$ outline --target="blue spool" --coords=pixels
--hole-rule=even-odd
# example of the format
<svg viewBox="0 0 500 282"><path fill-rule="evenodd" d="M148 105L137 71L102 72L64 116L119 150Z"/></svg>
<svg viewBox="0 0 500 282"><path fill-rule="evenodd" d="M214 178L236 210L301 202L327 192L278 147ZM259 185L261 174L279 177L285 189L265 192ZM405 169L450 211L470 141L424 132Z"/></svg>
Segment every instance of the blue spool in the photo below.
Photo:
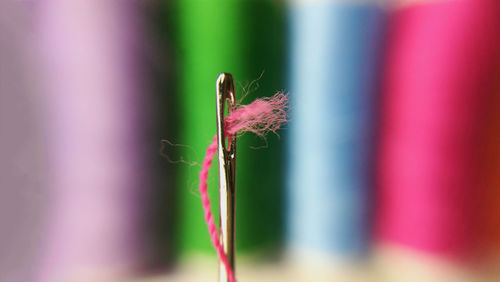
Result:
<svg viewBox="0 0 500 282"><path fill-rule="evenodd" d="M373 191L373 165L374 133L378 95L379 63L382 53L383 34L385 23L385 10L378 4L312 3L293 3L290 8L290 41L291 45L289 85L291 94L290 141L288 148L287 190L288 194L288 244L292 251L304 251L335 256L358 256L366 251L370 229L371 200Z"/></svg>

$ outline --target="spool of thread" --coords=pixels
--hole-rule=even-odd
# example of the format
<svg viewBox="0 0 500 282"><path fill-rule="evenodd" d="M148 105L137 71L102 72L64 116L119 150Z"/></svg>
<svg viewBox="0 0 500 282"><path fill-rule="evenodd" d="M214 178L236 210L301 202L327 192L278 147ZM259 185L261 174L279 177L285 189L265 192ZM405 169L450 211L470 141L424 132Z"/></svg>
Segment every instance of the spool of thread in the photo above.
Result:
<svg viewBox="0 0 500 282"><path fill-rule="evenodd" d="M218 73L229 72L235 77L237 98L247 95L243 103L250 101L259 96L267 96L283 88L282 80L283 44L283 12L280 2L265 0L250 1L244 0L197 0L195 1L179 1L175 4L178 23L178 37L180 76L180 111L181 127L179 143L190 146L195 157L190 159L201 163L203 155L216 130L215 99L215 83ZM237 154L236 193L236 214L237 254L273 249L277 246L281 236L282 201L281 168L281 144L276 136L268 136L267 141L267 148L255 149L251 148L265 146L266 142L254 136L245 135L238 138ZM205 224L199 197L197 193L199 166L186 167L182 169L178 183L179 203L178 219L179 229L177 243L183 256L203 253L213 255L214 251ZM213 169L209 171L208 188L216 222L218 217L218 171ZM242 88L260 77L263 71L262 77L251 85L251 92ZM261 86L255 90L256 84Z"/></svg>
<svg viewBox="0 0 500 282"><path fill-rule="evenodd" d="M2 1L0 6L0 54L2 65L0 72L0 159L0 231L0 247L3 253L0 265L1 280L8 281L31 281L33 273L33 267L37 262L40 249L40 241L44 234L44 220L47 215L46 195L48 190L47 179L48 174L46 145L44 139L41 96L39 90L39 75L35 68L39 58L33 50L33 35L32 14L26 2L12 1Z"/></svg>
<svg viewBox="0 0 500 282"><path fill-rule="evenodd" d="M380 241L440 255L462 257L476 245L475 223L478 213L477 201L481 189L478 185L480 138L485 106L492 90L492 78L499 50L495 43L497 39L499 2L487 0L480 1L462 0L458 1L439 1L407 6L395 11L391 18L384 83L382 114L381 145L378 160L379 192L378 196L377 235Z"/></svg>
<svg viewBox="0 0 500 282"><path fill-rule="evenodd" d="M496 259L498 264L500 257L500 110L500 59L497 62L497 74L495 78L495 87L491 92L487 107L485 108L486 116L483 123L484 127L484 142L481 148L482 155L480 169L481 167L481 185L480 183L481 192L480 205L482 213L478 220L480 227L481 242L483 242L482 251L487 257L492 257ZM496 40L497 48L500 48L500 40Z"/></svg>
<svg viewBox="0 0 500 282"><path fill-rule="evenodd" d="M365 1L361 3L344 3L333 1L294 1L290 8L291 64L290 83L291 102L290 143L288 149L289 166L287 179L288 195L288 243L292 253L301 260L312 258L340 259L357 257L366 251L368 241L373 183L372 177L373 171L374 133L375 119L378 97L378 73L385 22L385 10L373 1Z"/></svg>
<svg viewBox="0 0 500 282"><path fill-rule="evenodd" d="M139 123L143 113L144 94L139 88L137 66L134 62L138 25L130 3L126 1L77 1L51 0L40 2L36 9L43 60L42 67L46 86L43 98L47 105L47 128L50 177L49 182L51 188L46 205L50 207L46 237L41 244L44 248L39 272L36 281L124 281L131 270L136 267L141 253L141 203L144 187L145 163L141 156L143 129Z"/></svg>

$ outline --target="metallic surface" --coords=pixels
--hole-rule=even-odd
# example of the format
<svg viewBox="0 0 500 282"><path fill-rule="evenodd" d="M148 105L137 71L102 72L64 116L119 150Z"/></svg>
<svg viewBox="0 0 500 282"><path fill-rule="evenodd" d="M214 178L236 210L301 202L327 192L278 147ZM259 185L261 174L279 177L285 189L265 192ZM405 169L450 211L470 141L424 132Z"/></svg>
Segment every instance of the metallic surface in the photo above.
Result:
<svg viewBox="0 0 500 282"><path fill-rule="evenodd" d="M235 195L236 189L235 185L236 167L236 136L228 136L229 145L229 149L227 148L224 128L225 106L227 101L227 110L228 116L235 109L236 101L235 97L234 82L232 75L227 73L223 73L218 76L216 87L216 104L217 126L218 159L219 167L219 173L220 221L220 236L222 245L228 261L234 273L235 257ZM225 282L229 281L224 265L220 263L219 270L219 282Z"/></svg>

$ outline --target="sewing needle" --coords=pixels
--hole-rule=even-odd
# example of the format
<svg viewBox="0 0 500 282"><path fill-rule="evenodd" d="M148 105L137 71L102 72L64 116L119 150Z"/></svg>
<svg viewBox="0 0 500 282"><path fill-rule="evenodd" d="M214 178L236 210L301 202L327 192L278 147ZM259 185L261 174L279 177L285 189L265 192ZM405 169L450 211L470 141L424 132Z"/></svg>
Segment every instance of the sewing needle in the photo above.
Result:
<svg viewBox="0 0 500 282"><path fill-rule="evenodd" d="M234 273L235 269L235 197L236 187L235 183L236 169L236 136L228 136L229 145L229 149L227 148L224 128L225 108L227 104L227 115L231 114L236 105L234 82L232 75L228 73L222 73L217 77L216 88L216 103L217 125L217 137L218 153L219 175L220 219L220 237L222 245L228 261ZM224 265L220 263L219 268L219 282L228 282L229 278Z"/></svg>

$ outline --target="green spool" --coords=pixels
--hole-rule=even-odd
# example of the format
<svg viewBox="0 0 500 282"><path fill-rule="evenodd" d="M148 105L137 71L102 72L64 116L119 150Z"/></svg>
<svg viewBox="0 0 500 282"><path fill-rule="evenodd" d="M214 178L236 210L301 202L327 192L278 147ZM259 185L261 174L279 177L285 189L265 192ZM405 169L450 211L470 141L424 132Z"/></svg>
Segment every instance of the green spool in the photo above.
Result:
<svg viewBox="0 0 500 282"><path fill-rule="evenodd" d="M177 37L180 73L179 89L180 143L191 146L196 155L196 162L201 163L206 149L216 132L215 105L215 84L218 73L228 72L234 75L238 100L246 94L243 104L249 103L259 96L270 96L283 88L284 74L284 13L282 4L278 1L258 0L254 1L236 0L178 0L176 4ZM237 255L277 249L282 239L282 215L283 195L282 172L282 143L277 136L270 134L265 141L249 133L238 138L237 156L236 229ZM178 191L179 201L177 245L182 256L204 253L214 254L204 220L199 193L197 189L200 166L186 167L181 169ZM218 222L218 179L217 162L215 159L208 181L213 213ZM263 74L254 85L261 85L248 94L242 89ZM267 148L253 149L266 145Z"/></svg>

